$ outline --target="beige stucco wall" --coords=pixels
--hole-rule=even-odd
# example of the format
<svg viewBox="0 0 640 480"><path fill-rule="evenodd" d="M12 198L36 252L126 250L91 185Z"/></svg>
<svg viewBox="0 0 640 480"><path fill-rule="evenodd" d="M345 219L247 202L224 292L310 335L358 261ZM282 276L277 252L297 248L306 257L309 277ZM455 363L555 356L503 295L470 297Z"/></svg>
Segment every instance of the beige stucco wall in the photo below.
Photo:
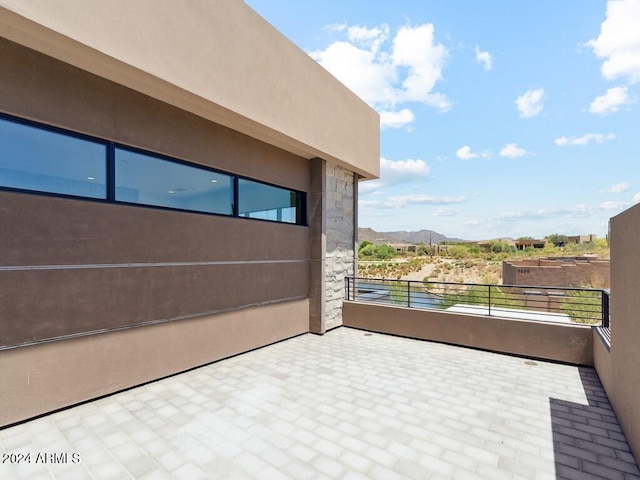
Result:
<svg viewBox="0 0 640 480"><path fill-rule="evenodd" d="M294 336L308 331L308 299L246 309L215 315L148 326L0 351L0 427L38 415L157 379Z"/></svg>
<svg viewBox="0 0 640 480"><path fill-rule="evenodd" d="M558 287L569 286L575 287L610 288L610 260L593 260L587 261L565 262L554 260L539 259L535 260L507 262L503 262L503 284L512 285L554 286Z"/></svg>
<svg viewBox="0 0 640 480"><path fill-rule="evenodd" d="M0 37L0 112L112 141L187 161L268 182L288 188L306 191L309 187L309 167L305 159L205 119L99 77Z"/></svg>
<svg viewBox="0 0 640 480"><path fill-rule="evenodd" d="M302 226L142 207L1 190L0 195L0 342L0 346L23 344L49 338L206 314L251 305L302 298L308 296L308 228ZM305 191L310 187L309 162L297 156L17 44L0 38L0 112L87 134L199 164Z"/></svg>
<svg viewBox="0 0 640 480"><path fill-rule="evenodd" d="M640 296L638 292L640 285L640 250L637 245L640 234L640 205L637 205L612 218L610 223L611 267L611 349L609 354L601 350L596 358L596 367L624 432L636 458L640 457L640 315Z"/></svg>
<svg viewBox="0 0 640 480"><path fill-rule="evenodd" d="M5 425L171 374L308 331L309 325L309 234L306 226L150 208L0 189L0 426ZM299 190L308 192L310 181L309 162L303 158L0 37L0 112L48 124Z"/></svg>
<svg viewBox="0 0 640 480"><path fill-rule="evenodd" d="M16 42L213 121L306 158L321 157L372 179L379 174L379 115L240 0L192 0L185 2L170 0L56 0L0 0L0 36Z"/></svg>
<svg viewBox="0 0 640 480"><path fill-rule="evenodd" d="M345 326L378 332L441 342L506 353L583 365L593 365L593 335L590 327L506 319L495 317L459 314L432 310L424 310L346 301L343 305L343 321Z"/></svg>
<svg viewBox="0 0 640 480"><path fill-rule="evenodd" d="M610 350L606 345L602 337L597 333L597 329L594 329L594 365L602 384L607 392L612 391L614 386L614 372Z"/></svg>

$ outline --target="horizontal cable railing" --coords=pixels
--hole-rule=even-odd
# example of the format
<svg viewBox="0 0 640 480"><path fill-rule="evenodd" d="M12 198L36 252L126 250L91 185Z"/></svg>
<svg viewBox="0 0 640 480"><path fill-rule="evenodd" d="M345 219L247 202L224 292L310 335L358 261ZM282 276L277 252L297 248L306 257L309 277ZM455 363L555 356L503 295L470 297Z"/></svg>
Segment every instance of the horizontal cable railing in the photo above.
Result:
<svg viewBox="0 0 640 480"><path fill-rule="evenodd" d="M480 284L444 282L432 282L371 278L345 277L345 299L353 301L377 303L411 308L443 310L453 312L495 316L528 320L534 320L595 325L609 328L609 292L601 289L564 287Z"/></svg>

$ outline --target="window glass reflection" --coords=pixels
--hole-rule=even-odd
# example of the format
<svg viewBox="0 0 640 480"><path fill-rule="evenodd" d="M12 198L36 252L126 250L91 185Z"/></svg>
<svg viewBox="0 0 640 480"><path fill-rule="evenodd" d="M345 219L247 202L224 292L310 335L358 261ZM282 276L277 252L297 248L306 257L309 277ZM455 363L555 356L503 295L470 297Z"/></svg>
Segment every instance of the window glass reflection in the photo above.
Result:
<svg viewBox="0 0 640 480"><path fill-rule="evenodd" d="M95 198L106 198L106 145L7 120L0 118L0 186L53 193Z"/></svg>
<svg viewBox="0 0 640 480"><path fill-rule="evenodd" d="M232 211L232 177L200 168L193 167L122 149L116 149L115 160L115 199L119 201L187 210L231 215Z"/></svg>
<svg viewBox="0 0 640 480"><path fill-rule="evenodd" d="M0 114L0 187L105 200L171 208L181 210L228 215L305 225L305 194L284 188L273 186L196 166L162 158L153 154L130 150L102 140L85 138L71 132L67 133L44 126L34 126L25 121L8 119ZM234 197L240 203L234 209ZM235 193L236 181L239 189Z"/></svg>
<svg viewBox="0 0 640 480"><path fill-rule="evenodd" d="M238 194L239 200L239 216L243 217L254 218L290 223L297 223L300 204L298 193L287 189L263 184L249 180L243 179L239 179L239 190Z"/></svg>

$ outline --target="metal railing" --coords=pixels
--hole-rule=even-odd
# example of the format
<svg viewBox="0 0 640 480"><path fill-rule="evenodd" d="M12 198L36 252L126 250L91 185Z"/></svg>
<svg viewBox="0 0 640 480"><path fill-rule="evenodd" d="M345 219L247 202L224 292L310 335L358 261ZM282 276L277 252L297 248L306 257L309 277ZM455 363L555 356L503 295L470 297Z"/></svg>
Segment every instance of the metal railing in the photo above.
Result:
<svg viewBox="0 0 640 480"><path fill-rule="evenodd" d="M564 287L510 285L456 283L450 282L430 282L371 278L345 277L345 299L353 301L368 302L412 308L445 310L451 312L475 314L520 319L585 324L609 328L609 291L600 289Z"/></svg>

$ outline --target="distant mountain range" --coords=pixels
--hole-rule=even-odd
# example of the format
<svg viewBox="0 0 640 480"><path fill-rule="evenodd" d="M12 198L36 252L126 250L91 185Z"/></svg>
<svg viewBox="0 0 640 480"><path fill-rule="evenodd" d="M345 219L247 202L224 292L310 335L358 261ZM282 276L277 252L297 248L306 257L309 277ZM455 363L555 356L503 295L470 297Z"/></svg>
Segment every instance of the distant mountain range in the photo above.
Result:
<svg viewBox="0 0 640 480"><path fill-rule="evenodd" d="M422 230L414 232L404 231L382 232L377 232L370 228L358 228L358 243L366 240L375 244L394 243L403 243L416 244L420 243L429 244L439 244L443 242L462 242L466 240L455 238L450 238L437 232L429 230Z"/></svg>

